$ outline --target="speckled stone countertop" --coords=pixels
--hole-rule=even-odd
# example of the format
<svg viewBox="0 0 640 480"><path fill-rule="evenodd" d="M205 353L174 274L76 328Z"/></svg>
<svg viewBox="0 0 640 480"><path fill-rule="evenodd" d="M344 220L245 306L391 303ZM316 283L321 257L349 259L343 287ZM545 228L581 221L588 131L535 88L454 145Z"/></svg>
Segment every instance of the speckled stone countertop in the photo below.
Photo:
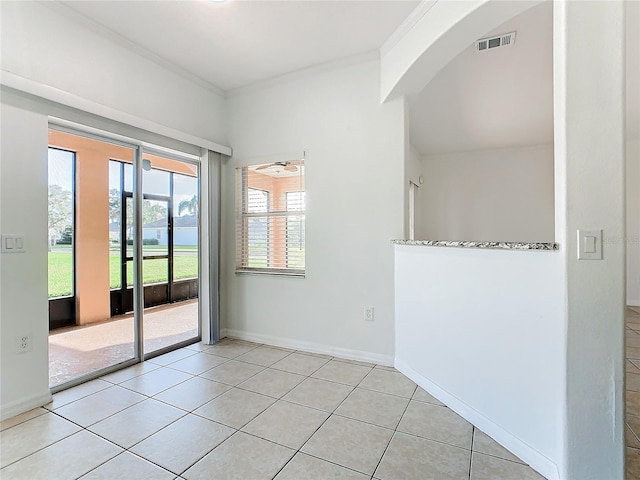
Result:
<svg viewBox="0 0 640 480"><path fill-rule="evenodd" d="M530 250L551 251L558 250L559 246L557 243L514 242L489 242L467 241L447 241L425 240L392 240L393 244L401 245L424 246L449 247L466 248L495 249L518 250Z"/></svg>

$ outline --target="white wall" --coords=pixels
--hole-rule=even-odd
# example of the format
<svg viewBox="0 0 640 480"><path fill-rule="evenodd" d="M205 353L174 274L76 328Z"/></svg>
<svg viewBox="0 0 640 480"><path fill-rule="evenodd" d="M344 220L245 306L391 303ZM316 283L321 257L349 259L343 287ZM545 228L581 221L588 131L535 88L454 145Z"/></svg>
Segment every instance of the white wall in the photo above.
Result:
<svg viewBox="0 0 640 480"><path fill-rule="evenodd" d="M25 234L27 253L0 256L0 417L5 418L46 402L49 395L48 372L47 229L47 164L48 114L130 135L147 134L145 140L152 141L153 135L49 102L3 87L1 99L0 231L5 234ZM40 83L64 90L68 93L176 130L213 140L224 139L224 111L221 97L181 77L66 19L42 2L0 2L2 20L1 41L2 69ZM33 336L33 351L19 355L14 354L13 343L15 336L25 333ZM165 139L161 143L170 147L173 143Z"/></svg>
<svg viewBox="0 0 640 480"><path fill-rule="evenodd" d="M417 185L414 202L415 214L415 239L424 238L421 236L423 225L422 197L421 186L419 180L423 173L423 166L419 152L413 145L409 144L408 149L407 162L405 168L405 220L406 224L405 231L405 238L409 238L408 234L409 228L409 192L410 182Z"/></svg>
<svg viewBox="0 0 640 480"><path fill-rule="evenodd" d="M640 306L640 140L635 139L626 142L626 176L627 208L626 214L627 228L627 305Z"/></svg>
<svg viewBox="0 0 640 480"><path fill-rule="evenodd" d="M1 2L1 69L6 71L142 118L213 141L225 143L224 108L224 97L208 90L98 34L79 22L61 13L66 8L42 2Z"/></svg>
<svg viewBox="0 0 640 480"><path fill-rule="evenodd" d="M623 239L625 230L624 165L624 2L554 2L554 145L556 196L556 238L560 245L563 264L566 342L566 463L562 473L563 478L585 480L624 478L624 353L625 253L624 242L608 243L603 247L603 259L595 261L577 260L577 229L602 229L605 239Z"/></svg>
<svg viewBox="0 0 640 480"><path fill-rule="evenodd" d="M27 409L46 403L49 399L48 372L47 236L47 116L9 105L3 102L0 106L1 143L0 184L0 231L4 234L24 234L26 254L0 254L0 418L4 419ZM33 351L16 355L14 348L15 336L30 335L33 341Z"/></svg>
<svg viewBox="0 0 640 480"><path fill-rule="evenodd" d="M563 369L557 391L547 393L558 396L562 410L547 428L554 430L561 444L555 459L560 479L581 480L624 477L624 250L624 76L624 2L553 2L554 40L554 153L555 239L560 245L560 266L554 276L559 282L554 290L540 300L540 305L559 294L561 311L553 321L553 330L562 334L561 362L554 367ZM408 95L415 92L416 82L422 87L430 76L425 66L430 43L424 43L421 51L415 43L407 48L407 43L420 37L421 30L415 35L406 35L394 48L403 50L391 58L383 57L383 66L396 76L385 75L384 94ZM576 230L602 228L605 238L622 240L616 243L606 243L603 261L577 261ZM453 29L449 20L440 27L457 36L464 36L464 21L459 21ZM554 373L542 363L531 373L537 376ZM496 16L472 15L490 25ZM519 3L488 1L481 4L494 6ZM485 271L500 268L497 262L487 262ZM405 68L400 68L394 58L408 61ZM435 48L431 56L442 56L442 49ZM515 275L513 281L526 282L526 277ZM486 275L476 275L476 283L483 282ZM506 300L515 292L511 289L503 296ZM398 345L396 354L401 358L403 354ZM445 10L447 2L437 2ZM472 296L480 303L485 298ZM417 73L410 79L403 78L413 73Z"/></svg>
<svg viewBox="0 0 640 480"><path fill-rule="evenodd" d="M558 252L505 251L411 246L395 246L396 337L396 367L438 398L549 478L558 478L558 465L562 462L564 367L565 334L563 329L562 258Z"/></svg>
<svg viewBox="0 0 640 480"><path fill-rule="evenodd" d="M553 148L552 144L526 147L464 152L422 157L425 182L421 187L421 203L424 239L438 240L553 242L554 238L554 201Z"/></svg>
<svg viewBox="0 0 640 480"><path fill-rule="evenodd" d="M393 250L389 240L403 236L404 154L404 101L379 105L379 62L373 61L311 76L286 80L273 86L246 90L228 99L229 139L234 148L234 157L223 166L223 182L222 297L224 301L222 320L228 334L279 344L390 363L393 357ZM264 161L264 157L284 159L302 154L306 149L307 155L305 166L307 199L306 230L306 279L234 274L234 190L235 167ZM363 321L363 306L375 307L375 322ZM295 152L280 157L281 152Z"/></svg>

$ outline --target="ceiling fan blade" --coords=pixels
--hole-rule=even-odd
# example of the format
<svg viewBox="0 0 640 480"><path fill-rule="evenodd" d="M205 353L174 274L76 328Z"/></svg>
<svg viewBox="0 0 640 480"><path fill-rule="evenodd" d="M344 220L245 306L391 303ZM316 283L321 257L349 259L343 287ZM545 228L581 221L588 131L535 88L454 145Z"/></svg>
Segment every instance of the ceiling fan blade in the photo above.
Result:
<svg viewBox="0 0 640 480"><path fill-rule="evenodd" d="M256 171L258 170L262 170L270 167L274 164L265 164L260 166L255 169Z"/></svg>

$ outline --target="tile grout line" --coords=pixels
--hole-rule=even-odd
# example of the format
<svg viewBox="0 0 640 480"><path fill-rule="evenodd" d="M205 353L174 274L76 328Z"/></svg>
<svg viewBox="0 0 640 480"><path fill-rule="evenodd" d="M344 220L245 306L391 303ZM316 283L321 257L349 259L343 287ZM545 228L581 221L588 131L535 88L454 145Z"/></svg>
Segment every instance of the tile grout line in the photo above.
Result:
<svg viewBox="0 0 640 480"><path fill-rule="evenodd" d="M625 422L625 426L630 430L632 435L635 437L637 443L638 442L640 445L640 438L639 436L628 423ZM636 448L640 448L640 447L634 447L631 445L626 445L627 447Z"/></svg>
<svg viewBox="0 0 640 480"><path fill-rule="evenodd" d="M148 397L144 400L142 400L131 405L122 410L115 413L86 427L84 427L70 420L55 412L50 413L56 413L59 417L71 422L78 426L82 429L64 438L69 438L70 436L78 433L83 430L84 430L91 434L95 435L105 441L117 447L122 449L122 451L113 457L110 458L101 464L92 469L88 472L84 473L83 476L87 474L96 469L105 463L112 460L123 453L128 452L133 455L144 460L173 475L181 476L184 472L190 468L216 448L222 443L239 431L233 427L228 426L220 423L221 422L213 422L231 428L235 430L235 432L218 444L209 451L202 457L197 460L183 471L177 474L175 472L168 469L160 465L147 457L143 457L130 450L147 439L156 434L165 428L166 428L184 418L192 412L184 410L169 404L166 404L180 410L185 413L178 418L170 422L166 425L159 429L153 432L137 442L129 447L124 447L101 435L88 429L90 427L97 424L122 412L127 409L139 404L148 399L154 399L146 394L140 394ZM164 368L168 368L168 366L159 366L158 370ZM213 421L200 416L198 417L203 418L209 421ZM197 375L192 374L192 378L195 378ZM185 382L180 382L174 386L176 386ZM48 446L50 446L59 442L54 442ZM167 390L163 390L162 392L158 392L158 394L163 392ZM184 381L191 380L188 379ZM138 391L134 393L139 393Z"/></svg>
<svg viewBox="0 0 640 480"><path fill-rule="evenodd" d="M199 376L198 374L193 374L189 372L183 372L191 376L191 378L182 381L172 386L158 392L152 396L139 392L130 389L126 387L124 387L119 384L113 384L101 390L94 392L83 397L80 397L66 404L59 407L58 408L69 405L79 400L81 400L98 393L103 391L109 389L114 386L120 386L120 387L146 397L145 399L141 400L130 405L121 410L117 411L112 414L85 427L72 420L71 420L52 410L48 413L53 413L60 418L73 424L79 427L81 430L78 431L46 446L26 456L21 458L20 460L29 456L36 452L55 444L64 439L76 434L83 430L87 431L87 432L96 436L119 448L123 449L123 451L130 451L130 449L134 447L151 436L188 415L191 414L204 418L210 421L214 421L214 423L218 423L229 427L234 429L235 432L224 440L225 441L239 431L256 418L273 405L273 403L260 412L248 422L238 429L229 425L226 425L207 418L194 413L192 413L200 407L193 408L195 409L188 411L181 408L162 401L154 398L154 396L159 394L169 389L179 385ZM89 429L90 427L110 418L134 406L139 404L148 399L153 399L160 402L172 407L177 408L185 413L178 418L156 431L155 431L144 438L140 440L131 446L127 448L120 445L96 433ZM324 413L329 413L329 416L325 420L311 435L300 448L304 446L308 441L331 416L335 415L344 418L350 418L335 413L336 411L353 392L375 368L375 364L373 367L369 367L369 372L354 386L349 384L348 386L352 387L351 393L336 406L332 412L328 412L321 410L315 409ZM296 404L293 402L289 402L283 399L284 396L292 390L298 385L304 381L304 379L295 386L290 389L286 392L280 397L269 397L272 398L276 398L276 401L276 402L280 400L289 403ZM308 378L315 378L310 376L315 372L331 361L332 360L327 360L323 365L319 367L310 374L305 376L300 374L299 375L305 377L305 381ZM175 369L171 369L170 364L165 365L153 364L159 367L151 372L165 368L168 368L175 371ZM219 444L208 452L195 462L188 468L190 468L216 448ZM386 428L387 427L382 427L378 425L363 421L363 423L367 423L367 424L382 428ZM272 368L272 365L264 368L261 372L256 373L254 376L268 369ZM263 438L256 435L251 434L247 432L242 432L256 437L257 438ZM276 442L274 442L268 439L262 439L268 441L277 445L281 445ZM327 381L341 385L345 385L340 383L329 380L322 380ZM211 370L226 363L227 362L222 362L224 363L212 368L206 371ZM296 352L292 352L282 359L286 358ZM222 394L220 394L209 401L216 399ZM122 383L132 379L128 379L121 382ZM299 448L296 452L301 452ZM235 387L231 386L231 388L237 388L237 386ZM255 392L251 391L251 393L259 393ZM150 461L148 458L144 460ZM99 467L97 465L94 469ZM284 447L289 448L291 447L287 447L283 445ZM281 371L277 369L273 370ZM151 373L150 371L145 373ZM355 418L350 420L356 420ZM123 452L120 452L117 456ZM292 373L290 372L284 372L287 373ZM309 408L314 408L312 407L306 407ZM110 459L115 458L114 456ZM184 358L189 358L188 356ZM351 365L356 365L355 363ZM143 374L137 376L145 375ZM131 378L136 378L135 376ZM220 381L216 383L221 383ZM248 389L244 391L249 391ZM371 389L367 391L372 391ZM227 392L223 392L223 395L225 393ZM135 455L132 451L131 453ZM12 464L14 463L16 462L12 462ZM414 392L415 394L415 387ZM227 359L230 360L232 359ZM179 361L181 360L176 360ZM358 365L361 366L363 365ZM212 381L214 380L209 380ZM379 392L382 393L384 392ZM207 403L209 402L204 402ZM405 409L406 411L406 406ZM20 422L23 423L25 422ZM295 457L295 452L294 455ZM111 459L107 460L108 461ZM326 459L321 459L324 460ZM105 463L107 462L102 462ZM153 463L155 462L150 462ZM349 467L344 467L347 468Z"/></svg>
<svg viewBox="0 0 640 480"><path fill-rule="evenodd" d="M63 437L43 447L39 448L28 454L14 461L3 466L0 470L1 471L12 465L13 465L39 452L66 439L84 430L84 427L80 427L81 429Z"/></svg>
<svg viewBox="0 0 640 480"><path fill-rule="evenodd" d="M329 360L308 375L296 374L306 378L300 382L296 385L290 389L281 396L277 398L264 395L268 397L277 399L275 400L277 401L271 404L261 411L250 420L243 425L238 429L231 435L226 439L215 447L210 451L208 452L202 457L195 462L180 474L181 475L197 463L203 458L214 450L225 441L227 440L239 432L249 435L262 440L267 441L276 445L293 450L292 448L278 443L266 438L264 438L242 430L245 427L263 413L274 405L279 401L290 403L296 405L300 405L293 402L289 402L283 399L287 394L307 379L312 377L310 376L332 360ZM274 478L278 475L295 456L296 454L301 452L301 449L308 441L333 414L333 412L327 412L318 409L314 409L322 412L323 413L329 413L328 416L299 448L295 450L292 456L288 460L275 475ZM272 369L276 371L281 372L282 371L274 368L273 369L273 365L286 358L296 352L290 352L288 355L268 366L264 367L263 365L257 365L265 368L260 371L236 385L231 388L237 388L241 390L262 395L261 393L243 389L239 387L240 384L245 382L268 369ZM245 362L241 360L237 360L245 363L250 364L249 362ZM230 427L235 429L235 427L228 426ZM339 404L334 410L338 408ZM200 416L195 413L192 414ZM286 373L293 373L291 372L285 372ZM220 421L215 423L221 423ZM309 408L314 408L312 407L306 407ZM254 363L250 365L255 365ZM201 418L206 418L205 416ZM227 426L229 425L221 424ZM242 356L242 354L238 356ZM348 396L344 398L346 399ZM196 408L193 412L195 412ZM218 368L214 367L212 368ZM212 419L206 419L211 420Z"/></svg>
<svg viewBox="0 0 640 480"><path fill-rule="evenodd" d="M77 401L88 398L90 396L102 392L115 386L119 386L124 389L145 396L146 398L130 405L106 417L91 424L86 427L70 419L65 417L54 410L49 411L62 419L80 427L80 430L46 446L41 449L22 458L21 460L39 451L49 447L84 430L90 434L94 435L115 446L123 451L82 475L85 475L91 471L118 456L126 451L160 467L172 474L175 473L168 470L143 456L142 458L129 450L156 433L183 418L191 413L172 405L169 405L180 410L185 413L183 415L145 437L128 448L124 447L101 435L89 429L91 427L118 414L147 400L152 399L156 400L152 396L123 387L119 384L112 384L111 386L80 398L59 407L58 408L66 407ZM158 365L158 368L151 371L155 371L169 367L156 364L153 365ZM189 380L196 377L191 373L191 378L178 383L176 386ZM165 389L155 395L157 395L167 390ZM129 379L123 381L123 383L129 380Z"/></svg>
<svg viewBox="0 0 640 480"><path fill-rule="evenodd" d="M22 413L17 415L13 417L8 418L2 422L7 421L8 421L20 415L26 414L27 413L33 410L36 410L40 408L44 410L44 412L42 412L27 419L21 421L15 424L0 430L0 433L7 431L22 424L39 417L48 413L52 413L50 411L44 407L35 407L35 408Z"/></svg>
<svg viewBox="0 0 640 480"><path fill-rule="evenodd" d="M115 456L108 459L92 468L88 471L84 473L79 477L77 477L78 479L79 480L102 466L107 463L121 455L125 453L128 450L122 450L122 451L115 455Z"/></svg>
<svg viewBox="0 0 640 480"><path fill-rule="evenodd" d="M302 451L302 449L320 429L335 413L335 412L346 400L357 387L356 385L346 397L330 412L323 412L329 414L325 420L319 425L307 439L295 452L292 456L282 467L272 478L272 480L285 468L298 453L306 454L324 461L329 461L325 459L320 459L320 458ZM329 462L344 468L348 468L359 473L363 473L356 470L351 469L342 465L336 464L333 462ZM315 378L310 376L321 368L322 366L315 371L311 374L307 376L305 380L309 378ZM358 385L363 381L370 372L368 372L358 383ZM327 364L332 360L326 362L323 366ZM374 369L372 367L370 371ZM294 386L290 391L294 389ZM332 383L337 383L336 381ZM300 383L304 382L304 380L301 382ZM329 380L324 380L327 381ZM283 395L284 396L287 394ZM305 405L300 405L303 406ZM253 417L256 418L258 417ZM260 438L262 437L257 437Z"/></svg>
<svg viewBox="0 0 640 480"><path fill-rule="evenodd" d="M152 464L173 475L177 475L179 477L190 468L211 452L221 444L236 434L239 430L232 427L192 413L169 404L166 404L185 412L184 415L170 422L166 425L145 437L129 447L123 447L108 439L96 433L89 430L90 433L92 433L117 446L124 449L122 453L127 452ZM234 432L212 448L211 450L207 452L184 470L179 473L176 473L171 470L146 457L144 457L131 450L133 448L157 433L189 415L192 414L204 419L235 430ZM194 376L191 378L195 378L195 374Z"/></svg>
<svg viewBox="0 0 640 480"><path fill-rule="evenodd" d="M372 478L374 477L390 445L390 444L397 432L397 429L403 418L408 408L411 403L411 400L415 394L418 387L416 383L415 389L414 388L410 398L401 415L396 425L393 430L393 432L388 441L374 469L372 474Z"/></svg>
<svg viewBox="0 0 640 480"><path fill-rule="evenodd" d="M468 476L469 480L471 480L471 469L473 457L473 452L475 436L476 427L472 424L471 442L470 451L469 463L468 472Z"/></svg>
<svg viewBox="0 0 640 480"><path fill-rule="evenodd" d="M126 407L126 408L104 418L86 427L70 419L65 417L58 413L52 410L47 412L55 415L59 418L72 424L80 428L78 430L36 450L2 467L2 470L43 450L59 443L83 431L96 436L105 441L123 450L123 451L113 457L110 458L103 463L112 459L124 452L129 450L127 448L123 447L112 441L93 431L88 428L119 413L142 402L143 400L140 401ZM27 420L16 425L13 427L16 427L30 420L37 418L38 417L34 417L34 418ZM76 400L80 400L93 394L91 394ZM66 404L58 408L69 405L74 402L70 402L69 404ZM91 471L103 464L101 464L90 470ZM98 393L103 390L98 391L93 393ZM82 475L85 475L90 472L87 472ZM182 418L186 415L184 415L179 418ZM179 419L176 419L172 424ZM141 442L137 442L136 445L139 443ZM156 431L154 434L158 432Z"/></svg>
<svg viewBox="0 0 640 480"><path fill-rule="evenodd" d="M289 464L294 457L299 453L301 449L322 425L329 419L331 415L330 413L326 420L325 421L321 423L321 424L300 447L296 450L295 450L293 454L275 474L272 478L274 478L285 468L287 464ZM302 383L307 379L310 378L311 374L306 376L304 380L303 380L295 386L293 387L284 394L281 396L279 400L284 401L286 401L281 398L285 396L295 388ZM276 403L277 403L278 400L257 415L251 420L241 427L242 428L243 428L254 420L265 411ZM248 432L242 432L251 435L255 436L253 437L259 438L263 440L270 441L270 440L254 435ZM255 374L254 376L250 377L251 378L252 378L259 373L260 373L265 370L262 370L262 371ZM279 361L283 360L284 358L288 358L290 355L287 356L280 360ZM271 442L276 444L277 445L281 445L275 442ZM266 367L265 369L272 368L273 367ZM313 372L312 373L312 374L316 372L320 367L318 369ZM272 365L274 365L279 362L276 362ZM296 404L292 402L287 402L287 403L291 403ZM328 363L327 361L325 364ZM240 431L242 430L237 430Z"/></svg>
<svg viewBox="0 0 640 480"><path fill-rule="evenodd" d="M187 471L194 466L199 462L205 457L211 453L217 448L225 442L240 432L240 430L236 430L236 431L221 441L221 442L217 444L210 450L200 457L190 465L178 474L176 474L180 477ZM218 423L220 422L215 422Z"/></svg>

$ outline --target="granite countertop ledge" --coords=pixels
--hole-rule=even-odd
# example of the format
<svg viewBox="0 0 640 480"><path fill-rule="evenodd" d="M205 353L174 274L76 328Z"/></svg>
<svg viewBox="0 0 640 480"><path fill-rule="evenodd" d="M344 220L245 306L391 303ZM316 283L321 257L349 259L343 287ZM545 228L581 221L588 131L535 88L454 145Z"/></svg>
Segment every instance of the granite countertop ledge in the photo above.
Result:
<svg viewBox="0 0 640 480"><path fill-rule="evenodd" d="M424 246L467 248L492 249L521 250L555 251L559 249L559 245L555 243L517 242L490 242L468 241L409 240L408 240L392 240L393 244L401 245Z"/></svg>

